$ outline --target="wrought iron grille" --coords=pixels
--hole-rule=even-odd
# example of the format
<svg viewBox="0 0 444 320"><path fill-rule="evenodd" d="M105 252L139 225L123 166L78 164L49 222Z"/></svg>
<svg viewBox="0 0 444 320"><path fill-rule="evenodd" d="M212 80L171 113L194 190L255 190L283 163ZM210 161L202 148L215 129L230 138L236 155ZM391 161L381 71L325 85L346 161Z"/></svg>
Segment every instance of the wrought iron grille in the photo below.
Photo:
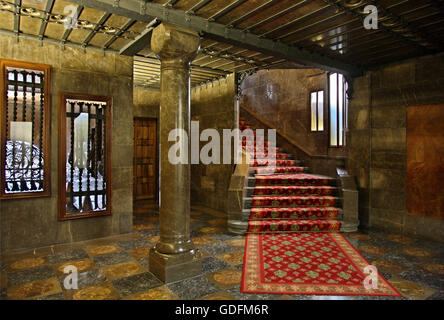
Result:
<svg viewBox="0 0 444 320"><path fill-rule="evenodd" d="M43 146L44 114L44 101L45 97L44 88L44 71L22 69L13 67L6 67L6 93L5 116L6 135L5 152L6 157L5 170L5 187L4 192L11 194L17 193L40 192L44 190L44 150Z"/></svg>
<svg viewBox="0 0 444 320"><path fill-rule="evenodd" d="M107 171L105 158L106 152L106 112L107 104L103 102L66 99L66 106L66 213L83 213L106 210L107 202L106 192L107 182Z"/></svg>

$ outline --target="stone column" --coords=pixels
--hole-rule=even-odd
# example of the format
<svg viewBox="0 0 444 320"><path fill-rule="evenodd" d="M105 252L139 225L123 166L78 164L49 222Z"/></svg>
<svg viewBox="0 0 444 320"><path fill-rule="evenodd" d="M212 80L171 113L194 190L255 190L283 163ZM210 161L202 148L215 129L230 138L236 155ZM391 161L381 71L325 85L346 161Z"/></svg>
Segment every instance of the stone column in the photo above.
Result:
<svg viewBox="0 0 444 320"><path fill-rule="evenodd" d="M196 55L200 47L200 38L196 32L163 23L153 30L151 41L151 48L161 61L160 138L160 186L161 191L160 214L160 239L150 252L149 268L151 272L164 282L171 282L197 275L202 272L201 255L192 242L190 238L190 144L188 139L188 162L184 164L171 164L168 158L169 149L176 141L168 141L168 136L171 130L182 129L189 135L180 139L189 138L190 120L190 64Z"/></svg>

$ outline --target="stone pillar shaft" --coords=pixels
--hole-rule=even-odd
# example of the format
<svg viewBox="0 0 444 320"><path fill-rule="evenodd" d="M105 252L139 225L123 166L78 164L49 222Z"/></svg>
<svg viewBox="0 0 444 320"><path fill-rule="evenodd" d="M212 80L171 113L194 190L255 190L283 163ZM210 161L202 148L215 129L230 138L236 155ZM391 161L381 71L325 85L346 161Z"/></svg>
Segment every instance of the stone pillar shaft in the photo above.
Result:
<svg viewBox="0 0 444 320"><path fill-rule="evenodd" d="M176 27L168 24L163 23L154 29L151 41L151 47L161 61L161 81L160 120L160 187L161 192L160 213L160 239L150 253L150 271L164 282L172 282L200 274L202 270L200 253L194 246L190 238L190 156L189 152L190 106L190 63L199 50L200 40L196 32ZM180 137L180 141L186 142L187 152L186 156L187 162L175 164L170 161L169 152L171 147L177 141L168 141L169 134L173 129L187 134Z"/></svg>

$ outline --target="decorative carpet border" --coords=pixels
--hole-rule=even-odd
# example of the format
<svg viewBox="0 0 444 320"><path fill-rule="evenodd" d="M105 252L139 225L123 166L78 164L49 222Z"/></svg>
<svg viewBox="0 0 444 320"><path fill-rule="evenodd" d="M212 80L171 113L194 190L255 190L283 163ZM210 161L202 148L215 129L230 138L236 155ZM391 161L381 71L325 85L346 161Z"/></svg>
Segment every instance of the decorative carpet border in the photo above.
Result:
<svg viewBox="0 0 444 320"><path fill-rule="evenodd" d="M384 296L403 297L379 272L378 285L378 289L366 289L363 284L358 286L354 285L348 285L324 284L320 285L308 284L296 284L290 283L286 284L280 283L265 283L261 281L263 270L263 263L261 239L265 234L247 234L245 248L241 287L240 292L245 293L287 294L310 295L334 295L338 296L351 295L374 296ZM353 246L341 233L327 233L350 262L356 269L361 271L370 264Z"/></svg>

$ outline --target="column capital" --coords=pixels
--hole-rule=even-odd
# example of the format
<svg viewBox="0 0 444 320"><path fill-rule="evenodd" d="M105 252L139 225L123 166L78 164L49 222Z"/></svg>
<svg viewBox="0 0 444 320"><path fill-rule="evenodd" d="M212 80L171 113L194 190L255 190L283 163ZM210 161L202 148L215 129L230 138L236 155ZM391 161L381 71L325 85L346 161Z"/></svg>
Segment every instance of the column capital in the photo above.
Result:
<svg viewBox="0 0 444 320"><path fill-rule="evenodd" d="M179 59L185 62L191 62L197 54L200 48L200 38L197 32L166 23L162 23L154 29L151 39L151 50L157 55L160 60L164 60Z"/></svg>

